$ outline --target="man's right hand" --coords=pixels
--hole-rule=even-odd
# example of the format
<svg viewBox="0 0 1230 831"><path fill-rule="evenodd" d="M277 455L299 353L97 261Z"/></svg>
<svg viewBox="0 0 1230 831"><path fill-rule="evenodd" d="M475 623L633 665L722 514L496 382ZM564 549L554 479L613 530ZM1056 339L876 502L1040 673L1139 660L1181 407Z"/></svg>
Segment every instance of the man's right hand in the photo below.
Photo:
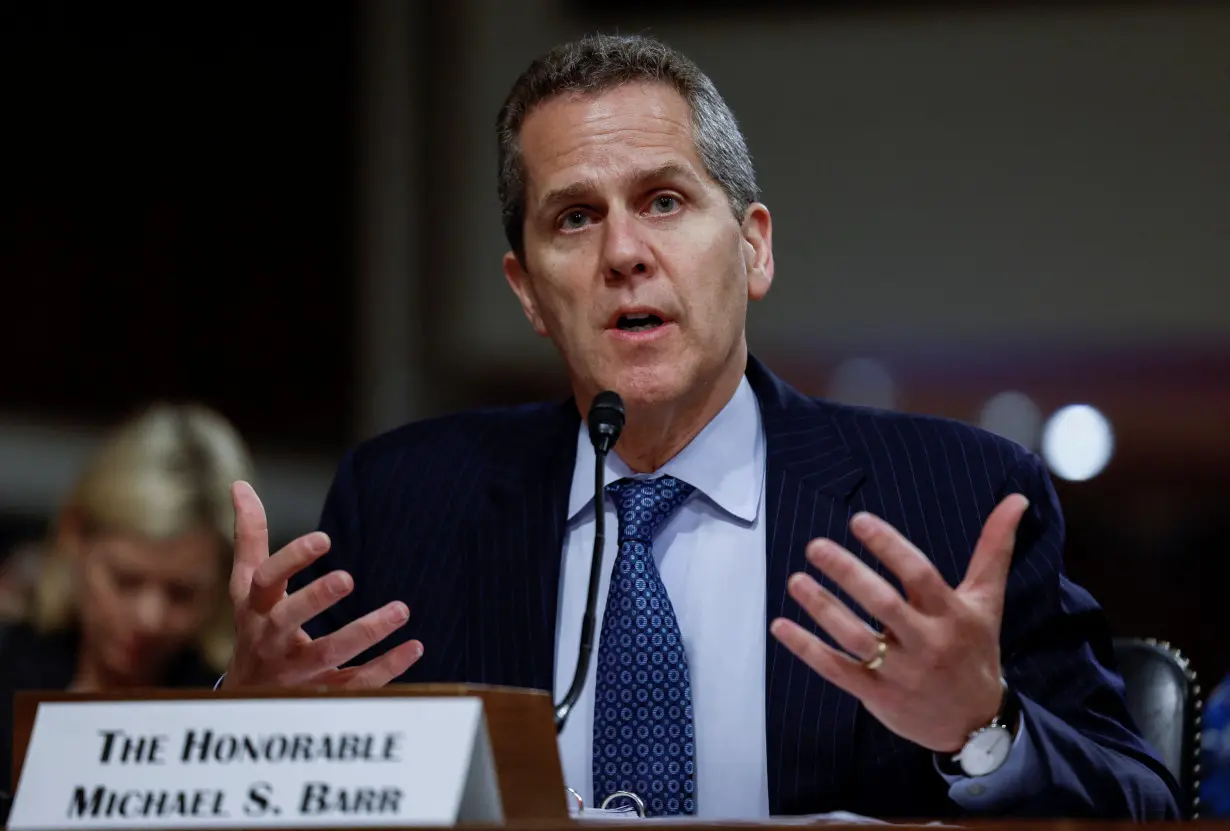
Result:
<svg viewBox="0 0 1230 831"><path fill-rule="evenodd" d="M248 482L236 482L231 489L236 515L234 560L229 589L235 612L236 648L220 688L227 690L259 686L281 687L327 685L348 688L373 688L383 686L401 675L423 655L423 645L412 639L359 667L337 668L405 625L409 612L406 605L396 600L314 641L301 626L352 592L354 579L345 571L332 571L292 594L287 594L288 579L329 551L330 539L320 531L299 537L270 557L267 521L262 503Z"/></svg>

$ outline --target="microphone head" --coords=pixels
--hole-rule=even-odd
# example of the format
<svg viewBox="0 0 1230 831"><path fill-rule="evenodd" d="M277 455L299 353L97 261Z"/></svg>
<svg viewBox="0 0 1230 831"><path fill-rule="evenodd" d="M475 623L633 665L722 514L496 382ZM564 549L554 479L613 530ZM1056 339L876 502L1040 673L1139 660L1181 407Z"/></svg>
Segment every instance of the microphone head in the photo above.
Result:
<svg viewBox="0 0 1230 831"><path fill-rule="evenodd" d="M587 423L592 443L596 452L604 454L610 451L616 444L625 422L624 402L616 392L610 390L601 392L593 398L587 419Z"/></svg>

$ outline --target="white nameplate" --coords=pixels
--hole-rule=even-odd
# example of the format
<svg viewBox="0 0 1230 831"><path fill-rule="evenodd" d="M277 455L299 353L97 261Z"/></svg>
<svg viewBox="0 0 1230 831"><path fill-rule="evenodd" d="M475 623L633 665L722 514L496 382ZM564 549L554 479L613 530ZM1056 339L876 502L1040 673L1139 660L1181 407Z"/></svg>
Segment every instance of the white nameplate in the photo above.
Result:
<svg viewBox="0 0 1230 831"><path fill-rule="evenodd" d="M45 702L39 706L8 825L10 831L75 828L133 828L450 825L460 821L503 821L481 699L461 698L358 698L209 700L130 702Z"/></svg>

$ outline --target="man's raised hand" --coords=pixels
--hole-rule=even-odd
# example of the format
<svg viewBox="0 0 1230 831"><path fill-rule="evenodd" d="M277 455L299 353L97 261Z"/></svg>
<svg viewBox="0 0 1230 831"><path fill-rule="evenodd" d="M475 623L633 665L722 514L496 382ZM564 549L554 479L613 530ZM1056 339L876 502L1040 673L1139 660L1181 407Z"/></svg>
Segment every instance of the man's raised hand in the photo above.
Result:
<svg viewBox="0 0 1230 831"><path fill-rule="evenodd" d="M318 531L298 538L271 556L269 551L267 518L262 504L249 483L239 481L231 487L236 516L234 561L229 588L235 614L236 646L221 687L228 690L254 686L277 687L324 685L352 688L373 688L383 686L402 674L422 656L423 645L415 640L408 641L359 667L338 668L406 624L409 609L397 600L369 613L314 641L301 626L348 595L354 588L352 576L343 571L328 572L292 594L286 593L289 579L329 551L330 540Z"/></svg>
<svg viewBox="0 0 1230 831"><path fill-rule="evenodd" d="M1006 589L1018 527L1029 501L1017 493L1002 500L987 520L962 583L950 588L928 557L888 523L867 513L854 516L850 527L866 549L898 577L905 592L904 596L863 561L830 539L813 540L807 548L807 560L881 623L885 633L879 634L808 574L792 575L787 591L842 649L835 649L790 619L778 618L770 627L775 637L819 674L861 700L869 712L897 735L937 752L954 752L962 747L970 732L989 723L1000 710L1004 693L999 642Z"/></svg>

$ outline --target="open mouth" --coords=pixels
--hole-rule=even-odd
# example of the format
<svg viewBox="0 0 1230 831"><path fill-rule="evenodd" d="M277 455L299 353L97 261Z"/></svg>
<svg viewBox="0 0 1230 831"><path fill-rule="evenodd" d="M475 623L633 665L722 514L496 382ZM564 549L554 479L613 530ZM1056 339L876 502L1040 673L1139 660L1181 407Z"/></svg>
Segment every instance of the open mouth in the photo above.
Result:
<svg viewBox="0 0 1230 831"><path fill-rule="evenodd" d="M650 313L631 313L620 315L616 323L616 328L622 331L637 332L648 331L662 326L665 321L657 315Z"/></svg>

